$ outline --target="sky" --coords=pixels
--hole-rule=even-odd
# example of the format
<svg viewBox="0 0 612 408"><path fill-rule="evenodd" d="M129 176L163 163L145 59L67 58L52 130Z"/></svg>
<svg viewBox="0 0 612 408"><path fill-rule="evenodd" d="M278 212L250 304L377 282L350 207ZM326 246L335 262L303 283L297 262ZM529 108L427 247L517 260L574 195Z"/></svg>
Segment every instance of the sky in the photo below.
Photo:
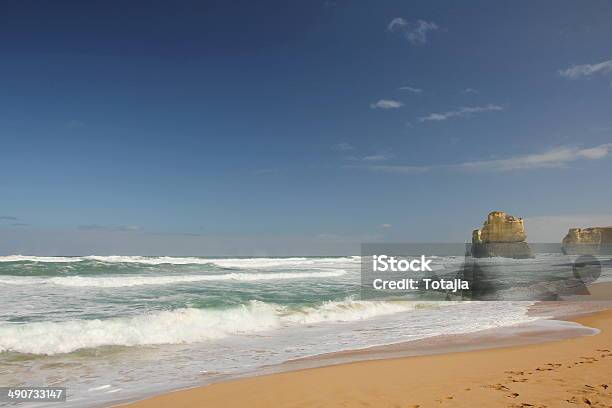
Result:
<svg viewBox="0 0 612 408"><path fill-rule="evenodd" d="M559 242L570 226L612 225L612 5L609 1L467 2L409 1L360 2L336 1L31 1L0 2L0 254L116 254L267 255L357 253L361 242L465 242L493 209L525 218L530 241Z"/></svg>

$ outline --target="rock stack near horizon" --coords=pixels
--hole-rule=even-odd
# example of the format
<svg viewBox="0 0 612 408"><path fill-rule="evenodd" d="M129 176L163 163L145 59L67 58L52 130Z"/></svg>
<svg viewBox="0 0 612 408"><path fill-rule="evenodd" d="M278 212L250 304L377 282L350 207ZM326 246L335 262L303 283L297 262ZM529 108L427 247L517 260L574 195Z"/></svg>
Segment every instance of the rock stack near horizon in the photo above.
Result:
<svg viewBox="0 0 612 408"><path fill-rule="evenodd" d="M472 234L472 241L471 250L472 256L477 258L494 257L501 257L522 259L535 257L529 245L525 242L526 234L524 226L523 219L508 215L502 211L494 211L489 214L482 228L474 230Z"/></svg>
<svg viewBox="0 0 612 408"><path fill-rule="evenodd" d="M612 253L612 227L593 227L589 228L570 228L567 234L562 241L562 250L564 254L573 255L593 255L603 253L607 254Z"/></svg>

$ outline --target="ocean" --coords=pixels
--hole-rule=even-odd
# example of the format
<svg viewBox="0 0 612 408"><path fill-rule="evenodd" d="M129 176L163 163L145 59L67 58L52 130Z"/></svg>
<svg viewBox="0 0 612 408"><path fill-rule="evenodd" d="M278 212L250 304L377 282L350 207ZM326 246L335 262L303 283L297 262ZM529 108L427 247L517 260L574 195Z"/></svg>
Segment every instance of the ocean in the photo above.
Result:
<svg viewBox="0 0 612 408"><path fill-rule="evenodd" d="M436 336L464 333L531 322L542 317L527 316L530 301L481 301L360 300L360 256L232 258L120 256L51 257L11 255L0 258L0 385L22 386L43 385L68 387L68 401L62 405L70 408L102 406L163 392L251 374L292 360L321 354L410 341ZM503 260L512 267L530 264L545 272L552 265L566 265L567 257L558 253L539 253L534 261ZM437 272L460 270L465 256L440 252L433 257ZM37 408L46 403L34 403Z"/></svg>

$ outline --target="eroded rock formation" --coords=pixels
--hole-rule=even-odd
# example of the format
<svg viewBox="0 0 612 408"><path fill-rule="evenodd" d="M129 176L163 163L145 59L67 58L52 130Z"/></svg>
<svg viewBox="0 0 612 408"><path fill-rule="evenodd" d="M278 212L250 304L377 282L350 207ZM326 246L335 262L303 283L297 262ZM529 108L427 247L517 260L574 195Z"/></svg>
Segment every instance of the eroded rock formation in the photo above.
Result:
<svg viewBox="0 0 612 408"><path fill-rule="evenodd" d="M481 229L474 230L472 234L472 244L471 251L473 256L478 258L487 257L530 258L534 257L533 253L525 241L526 235L523 220L507 214L502 211L494 211L489 213L486 221Z"/></svg>
<svg viewBox="0 0 612 408"><path fill-rule="evenodd" d="M562 241L562 249L565 254L588 254L609 253L612 248L612 227L594 227L590 228L570 228L567 234Z"/></svg>
<svg viewBox="0 0 612 408"><path fill-rule="evenodd" d="M483 243L498 242L521 242L525 241L526 237L524 226L523 219L508 215L502 211L494 211L489 213L487 219L484 224L482 229L473 231L473 242Z"/></svg>

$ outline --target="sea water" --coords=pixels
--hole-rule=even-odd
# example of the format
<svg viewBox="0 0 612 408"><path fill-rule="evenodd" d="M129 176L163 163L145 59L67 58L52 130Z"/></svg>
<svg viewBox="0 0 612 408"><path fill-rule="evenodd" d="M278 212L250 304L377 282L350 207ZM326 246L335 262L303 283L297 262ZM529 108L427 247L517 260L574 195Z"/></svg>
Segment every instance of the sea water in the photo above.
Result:
<svg viewBox="0 0 612 408"><path fill-rule="evenodd" d="M77 407L99 406L248 374L291 360L320 354L416 340L434 336L470 332L502 326L511 326L536 319L527 315L527 309L533 302L461 302L410 300L402 301L360 300L360 256L233 258L117 256L51 257L11 255L0 257L0 386L23 386L45 385L68 387L68 400L62 406ZM452 272L460 269L464 261L463 255L433 255L435 270ZM530 263L543 271L568 260L560 253L543 253ZM504 260L519 269L526 261ZM37 408L46 403L34 403Z"/></svg>

